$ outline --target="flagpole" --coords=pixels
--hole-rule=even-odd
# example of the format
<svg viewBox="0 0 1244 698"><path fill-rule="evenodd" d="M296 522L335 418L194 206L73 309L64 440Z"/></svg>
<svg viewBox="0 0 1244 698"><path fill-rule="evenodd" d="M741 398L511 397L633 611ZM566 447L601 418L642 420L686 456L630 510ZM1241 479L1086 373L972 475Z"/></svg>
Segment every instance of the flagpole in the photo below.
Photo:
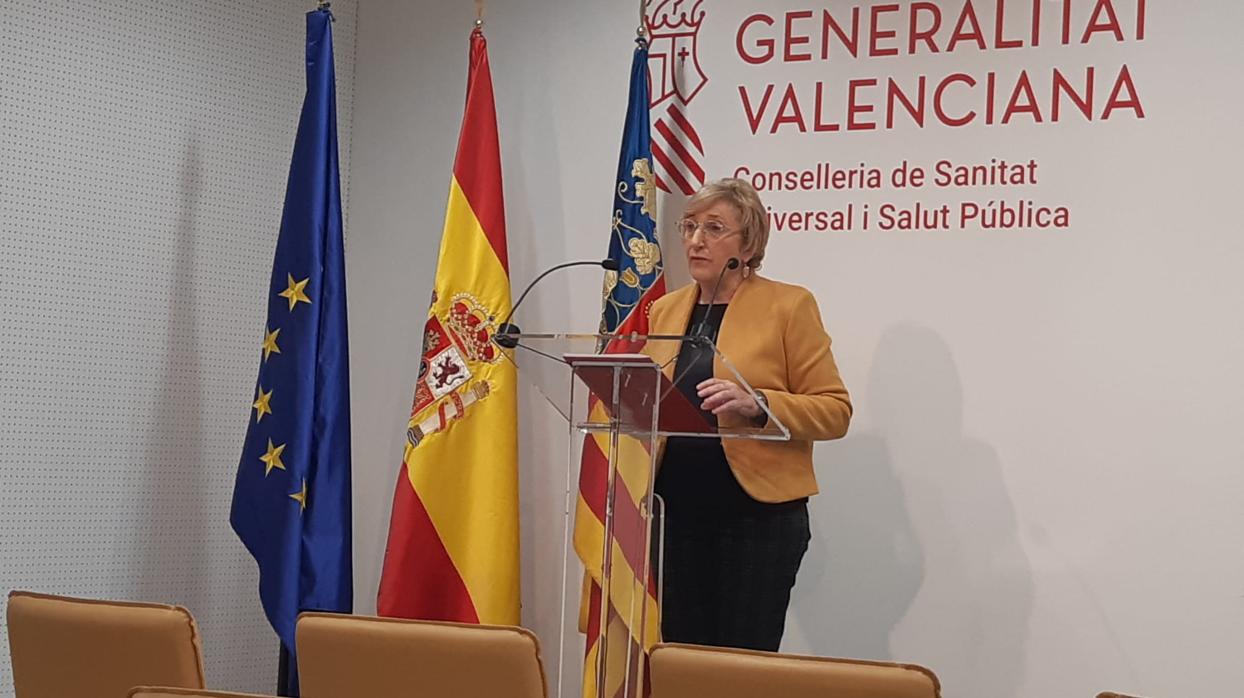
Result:
<svg viewBox="0 0 1244 698"><path fill-rule="evenodd" d="M289 696L293 695L290 690L289 654L285 644L280 642L278 664L277 691L276 696Z"/></svg>
<svg viewBox="0 0 1244 698"><path fill-rule="evenodd" d="M482 27L484 21L485 5L484 0L475 0L475 5L476 15L475 26L477 29Z"/></svg>

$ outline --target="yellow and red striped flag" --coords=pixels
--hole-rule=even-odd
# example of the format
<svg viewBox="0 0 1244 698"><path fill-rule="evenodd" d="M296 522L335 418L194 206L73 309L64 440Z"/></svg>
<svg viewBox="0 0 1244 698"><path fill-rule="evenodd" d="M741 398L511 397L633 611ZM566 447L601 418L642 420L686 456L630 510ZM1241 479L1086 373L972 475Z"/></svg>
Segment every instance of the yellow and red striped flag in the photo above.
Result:
<svg viewBox="0 0 1244 698"><path fill-rule="evenodd" d="M471 35L467 100L453 172L431 307L425 328L421 363L402 466L399 474L378 600L380 615L491 624L518 624L520 595L516 369L492 342L497 320L508 315L511 303L496 113L485 38L478 27Z"/></svg>
<svg viewBox="0 0 1244 698"><path fill-rule="evenodd" d="M642 516L651 478L651 456L643 440L621 435L616 458L612 539L606 544L605 518L609 475L609 435L601 432L586 437L581 458L579 495L575 514L574 545L586 572L580 611L580 629L587 634L582 695L586 698L617 698L644 695L646 654L659 638L655 580L649 565L649 526ZM649 306L665 292L661 252L656 232L656 182L652 167L646 43L641 37L633 56L628 107L616 180L609 257L618 263L618 271L607 271L601 332L624 335L647 333ZM589 407L593 421L609 421L603 403L592 399ZM610 551L611 570L607 580L603 571L606 545ZM601 599L607 587L608 604ZM602 658L602 640L607 650Z"/></svg>

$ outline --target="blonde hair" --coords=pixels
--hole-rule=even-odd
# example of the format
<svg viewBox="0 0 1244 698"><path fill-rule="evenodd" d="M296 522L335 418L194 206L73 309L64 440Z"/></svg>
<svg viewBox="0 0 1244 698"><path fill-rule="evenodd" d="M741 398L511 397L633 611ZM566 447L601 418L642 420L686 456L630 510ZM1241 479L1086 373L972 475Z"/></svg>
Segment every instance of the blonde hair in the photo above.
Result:
<svg viewBox="0 0 1244 698"><path fill-rule="evenodd" d="M684 215L695 214L720 201L724 201L732 205L738 213L741 226L742 249L753 251L747 266L753 269L759 269L764 256L770 233L770 224L766 209L757 192L749 182L736 178L724 178L704 184L687 202Z"/></svg>

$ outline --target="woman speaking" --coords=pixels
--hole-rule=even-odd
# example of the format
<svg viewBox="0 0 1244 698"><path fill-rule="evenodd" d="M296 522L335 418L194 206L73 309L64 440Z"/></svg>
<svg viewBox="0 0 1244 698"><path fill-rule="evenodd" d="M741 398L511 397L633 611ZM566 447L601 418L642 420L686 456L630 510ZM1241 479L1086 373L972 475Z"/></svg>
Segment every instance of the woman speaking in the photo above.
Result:
<svg viewBox="0 0 1244 698"><path fill-rule="evenodd" d="M791 441L762 441L735 439L669 438L661 458L655 490L665 501L665 562L663 575L662 634L664 641L778 651L791 591L810 538L807 499L818 491L812 463L812 442L845 436L853 409L838 372L815 299L807 289L758 276L769 235L767 213L756 191L741 179L725 179L707 184L690 199L678 227L693 283L659 299L651 308L649 332L654 335L706 334L763 400L775 418L790 430ZM682 342L673 368L677 387L718 426L763 426L768 417L759 405L698 342Z"/></svg>

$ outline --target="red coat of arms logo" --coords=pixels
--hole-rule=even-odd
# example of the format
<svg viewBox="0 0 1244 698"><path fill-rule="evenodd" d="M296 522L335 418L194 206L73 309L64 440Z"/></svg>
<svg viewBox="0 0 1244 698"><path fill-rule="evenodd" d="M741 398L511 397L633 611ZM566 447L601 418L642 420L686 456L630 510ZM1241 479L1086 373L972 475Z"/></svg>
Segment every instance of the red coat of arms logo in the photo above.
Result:
<svg viewBox="0 0 1244 698"><path fill-rule="evenodd" d="M651 143L657 187L665 192L679 192L689 196L706 181L703 165L704 147L686 108L709 81L700 65L697 49L697 37L706 14L701 0L659 0L644 19L649 37L649 59L648 64L651 89L650 103L653 108L664 103L664 111L654 117Z"/></svg>
<svg viewBox="0 0 1244 698"><path fill-rule="evenodd" d="M651 106L655 107L673 95L684 105L688 104L708 81L699 63L697 52L697 36L705 15L702 8L703 0L663 0L653 8L647 18L647 26L650 38L649 67L652 84Z"/></svg>

